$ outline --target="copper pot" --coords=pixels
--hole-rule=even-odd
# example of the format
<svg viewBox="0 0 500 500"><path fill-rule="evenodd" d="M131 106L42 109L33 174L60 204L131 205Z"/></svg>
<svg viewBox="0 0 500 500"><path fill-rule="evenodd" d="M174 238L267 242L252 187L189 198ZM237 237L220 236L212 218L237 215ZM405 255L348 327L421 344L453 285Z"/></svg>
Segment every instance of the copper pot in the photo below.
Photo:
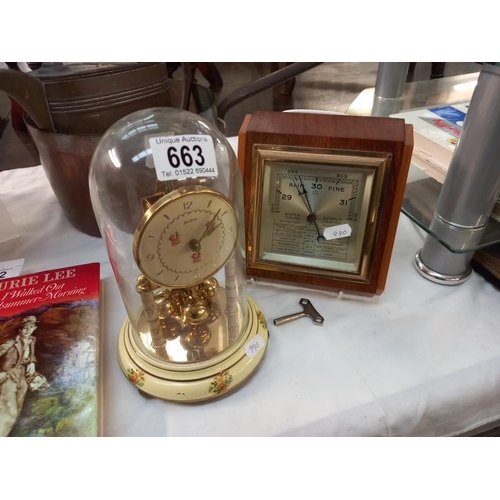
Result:
<svg viewBox="0 0 500 500"><path fill-rule="evenodd" d="M90 64L79 64L44 66L37 70L27 73L4 69L0 70L0 88L19 103L40 130L70 134L101 134L120 118L135 111L151 107L170 105L170 81L165 63L132 63L122 64L112 63Z"/></svg>
<svg viewBox="0 0 500 500"><path fill-rule="evenodd" d="M57 133L39 130L29 118L25 116L25 121L29 132L38 150L42 166L57 199L63 211L73 226L80 231L99 238L100 234L91 204L88 180L90 162L94 151L102 135L82 135Z"/></svg>
<svg viewBox="0 0 500 500"><path fill-rule="evenodd" d="M69 220L76 229L93 236L101 236L99 231L93 211L90 198L88 178L91 159L94 151L103 133L88 134L64 133L40 129L29 116L25 116L25 121L29 132L38 150L40 157L40 161L58 201ZM190 110L202 116L213 123L217 123L217 118L215 102L215 95L207 88L193 84ZM183 96L183 82L172 80L169 84L171 102L173 107L180 107ZM115 192L116 203L126 203L118 186ZM134 169L131 169L131 175L134 175Z"/></svg>

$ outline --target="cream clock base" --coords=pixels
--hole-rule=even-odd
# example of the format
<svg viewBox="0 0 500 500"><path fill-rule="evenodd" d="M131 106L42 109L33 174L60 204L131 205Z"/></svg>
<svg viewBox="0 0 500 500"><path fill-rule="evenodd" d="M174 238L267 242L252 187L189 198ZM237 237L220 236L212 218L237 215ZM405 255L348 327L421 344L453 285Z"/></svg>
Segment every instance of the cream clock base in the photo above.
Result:
<svg viewBox="0 0 500 500"><path fill-rule="evenodd" d="M238 386L252 374L262 359L267 348L268 336L267 324L261 310L252 298L248 296L248 312L249 316L248 325L239 346L236 350L230 349L226 357L223 352L219 357L214 358L214 364L198 369L194 365L192 370L188 371L184 368L178 371L170 365L167 369L160 369L157 364L151 363L138 353L134 347L131 337L134 333L129 319L125 320L120 331L118 343L118 360L121 368L128 380L145 396L181 402L195 402L211 399L225 394Z"/></svg>

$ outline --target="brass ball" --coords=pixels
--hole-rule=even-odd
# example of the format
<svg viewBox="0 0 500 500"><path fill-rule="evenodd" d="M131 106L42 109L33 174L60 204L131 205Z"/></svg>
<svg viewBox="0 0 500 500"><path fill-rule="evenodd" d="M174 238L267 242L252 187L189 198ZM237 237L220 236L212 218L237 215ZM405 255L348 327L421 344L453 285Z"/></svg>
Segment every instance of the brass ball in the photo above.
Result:
<svg viewBox="0 0 500 500"><path fill-rule="evenodd" d="M170 296L161 296L155 300L155 304L159 319L167 318L173 315L175 311L175 307L173 302Z"/></svg>
<svg viewBox="0 0 500 500"><path fill-rule="evenodd" d="M168 318L160 322L162 334L163 338L170 341L176 339L180 334L182 329L180 322L173 318Z"/></svg>
<svg viewBox="0 0 500 500"><path fill-rule="evenodd" d="M180 289L176 290L171 290L169 295L170 299L170 305L171 315L177 319L181 319L184 309L191 299L190 295L185 290Z"/></svg>
<svg viewBox="0 0 500 500"><path fill-rule="evenodd" d="M181 344L188 348L201 348L207 345L211 338L211 332L208 325L196 325L198 326L185 327L183 330L183 334Z"/></svg>
<svg viewBox="0 0 500 500"><path fill-rule="evenodd" d="M217 293L218 287L219 285L216 279L212 277L205 280L196 287L196 292L199 297L209 300L213 298Z"/></svg>
<svg viewBox="0 0 500 500"><path fill-rule="evenodd" d="M203 323L208 320L209 314L209 310L205 301L199 300L193 300L184 307L182 311L182 320L188 325L199 325Z"/></svg>

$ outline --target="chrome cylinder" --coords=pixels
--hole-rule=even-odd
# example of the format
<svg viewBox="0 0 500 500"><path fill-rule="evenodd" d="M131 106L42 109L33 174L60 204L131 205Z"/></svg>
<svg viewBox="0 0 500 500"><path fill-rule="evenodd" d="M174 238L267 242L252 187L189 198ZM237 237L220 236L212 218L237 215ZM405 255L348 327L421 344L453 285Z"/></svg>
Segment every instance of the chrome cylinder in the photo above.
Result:
<svg viewBox="0 0 500 500"><path fill-rule="evenodd" d="M374 97L372 111L372 116L388 116L391 114L396 113L401 110L403 92L408 72L409 66L409 62L380 62L378 68L377 77L374 92Z"/></svg>
<svg viewBox="0 0 500 500"><path fill-rule="evenodd" d="M397 98L402 96L408 72L409 66L409 62L380 62L378 68L377 77L375 87L375 96L386 98Z"/></svg>
<svg viewBox="0 0 500 500"><path fill-rule="evenodd" d="M430 229L438 238L428 234L423 249L415 256L415 266L423 276L435 282L446 284L461 284L471 275L470 263L474 254L474 250L460 253L461 250L472 249L479 243L500 192L500 67L484 64L467 113L456 149L452 157L438 201L436 209ZM444 241L459 253L451 252L438 241Z"/></svg>

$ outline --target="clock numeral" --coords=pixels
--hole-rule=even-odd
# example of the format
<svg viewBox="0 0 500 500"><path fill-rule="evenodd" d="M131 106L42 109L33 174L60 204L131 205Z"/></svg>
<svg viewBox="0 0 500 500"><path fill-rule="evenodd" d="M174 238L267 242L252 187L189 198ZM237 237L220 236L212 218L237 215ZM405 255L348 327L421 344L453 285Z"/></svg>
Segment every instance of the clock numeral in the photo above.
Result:
<svg viewBox="0 0 500 500"><path fill-rule="evenodd" d="M184 210L189 210L192 206L193 202L189 201L188 202L184 202L183 205L184 206Z"/></svg>
<svg viewBox="0 0 500 500"><path fill-rule="evenodd" d="M148 254L146 257L147 260L150 261L154 260L154 256L155 258L154 254Z"/></svg>

